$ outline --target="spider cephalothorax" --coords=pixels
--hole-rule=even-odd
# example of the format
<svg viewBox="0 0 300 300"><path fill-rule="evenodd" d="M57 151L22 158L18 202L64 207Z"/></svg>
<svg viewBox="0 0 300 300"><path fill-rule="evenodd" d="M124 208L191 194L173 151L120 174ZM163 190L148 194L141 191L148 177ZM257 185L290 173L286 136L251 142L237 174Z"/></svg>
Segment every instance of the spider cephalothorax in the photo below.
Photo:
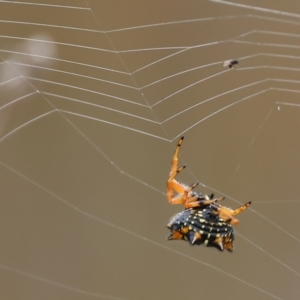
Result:
<svg viewBox="0 0 300 300"><path fill-rule="evenodd" d="M172 240L176 239L189 241L191 245L199 245L203 244L207 246L213 246L222 251L225 249L232 252L234 236L232 225L236 225L239 221L233 216L245 210L252 202L248 202L235 210L220 205L218 202L226 198L214 198L214 195L208 196L192 190L200 183L195 183L189 186L178 182L175 178L178 173L185 168L185 166L178 168L178 157L179 149L183 141L183 136L179 141L173 157L171 170L167 184L167 195L168 201L172 204L184 204L185 210L175 215L171 220L167 226L172 231L167 240ZM174 189L178 196L173 197Z"/></svg>

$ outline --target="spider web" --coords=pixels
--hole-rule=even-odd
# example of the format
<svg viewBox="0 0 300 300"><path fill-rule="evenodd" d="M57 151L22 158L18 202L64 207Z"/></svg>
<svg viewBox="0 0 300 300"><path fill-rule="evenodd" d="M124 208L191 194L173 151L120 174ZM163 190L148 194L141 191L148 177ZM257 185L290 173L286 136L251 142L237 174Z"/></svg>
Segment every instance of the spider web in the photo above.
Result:
<svg viewBox="0 0 300 300"><path fill-rule="evenodd" d="M0 252L1 296L6 299L193 299L197 297L215 299L297 299L300 294L298 285L300 273L298 220L299 200L299 141L299 49L300 5L291 1L217 1L67 1L33 1L0 1L0 87L1 91L0 126L1 203ZM235 250L233 254L203 247L191 247L185 242L166 242L168 231L165 226L172 215L180 211L182 207L168 205L166 198L166 182L175 145L182 134L185 138L180 155L180 163L189 166L178 178L188 184L200 180L200 191L226 197L224 205L234 208L251 200L252 207L239 216L240 223L236 230ZM235 69L223 68L223 62L229 59L239 59L239 65Z"/></svg>

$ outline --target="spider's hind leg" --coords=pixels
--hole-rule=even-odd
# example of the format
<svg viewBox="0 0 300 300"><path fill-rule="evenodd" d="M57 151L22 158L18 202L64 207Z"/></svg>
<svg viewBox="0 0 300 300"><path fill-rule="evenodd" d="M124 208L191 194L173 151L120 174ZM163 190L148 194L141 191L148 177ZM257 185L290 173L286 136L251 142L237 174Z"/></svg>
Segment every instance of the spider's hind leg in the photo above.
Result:
<svg viewBox="0 0 300 300"><path fill-rule="evenodd" d="M238 214L242 212L248 208L251 204L251 202L247 202L247 203L234 210L231 209L223 206L215 207L214 209L218 211L221 218L225 220L225 221L234 225L236 225L240 222L235 218L233 216Z"/></svg>

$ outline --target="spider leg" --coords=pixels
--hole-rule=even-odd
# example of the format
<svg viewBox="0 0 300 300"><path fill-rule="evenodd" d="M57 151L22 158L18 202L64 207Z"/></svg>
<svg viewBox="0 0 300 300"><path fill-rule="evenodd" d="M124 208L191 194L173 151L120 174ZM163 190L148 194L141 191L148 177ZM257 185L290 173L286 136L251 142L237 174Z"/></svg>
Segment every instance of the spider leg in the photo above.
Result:
<svg viewBox="0 0 300 300"><path fill-rule="evenodd" d="M222 211L225 213L232 215L236 215L242 212L248 208L251 204L251 202L247 202L247 203L234 210L231 209L226 207L222 207Z"/></svg>
<svg viewBox="0 0 300 300"><path fill-rule="evenodd" d="M232 215L235 215L240 213L247 209L251 204L251 201L250 201L231 212Z"/></svg>
<svg viewBox="0 0 300 300"><path fill-rule="evenodd" d="M223 206L213 206L213 209L217 211L218 212L220 217L225 220L225 221L234 225L236 225L240 222L235 218L232 216L240 213L246 209L251 205L251 202L247 202L247 203L238 208L234 210L228 208Z"/></svg>
<svg viewBox="0 0 300 300"><path fill-rule="evenodd" d="M186 209L191 208L202 207L207 206L211 204L214 204L225 199L224 197L220 198L210 199L210 197L206 195L203 195L203 197L199 198L199 194L192 194L191 192L195 187L199 185L199 181L193 184L189 187L186 186L178 183L177 181L173 180L173 188L179 193L181 193L176 197L171 199L170 203L175 204L183 204Z"/></svg>
<svg viewBox="0 0 300 300"><path fill-rule="evenodd" d="M200 197L196 196L189 198L186 199L185 208L191 208L207 206L211 204L215 204L217 202L221 201L225 199L224 197L220 198L211 199L206 195L204 195L203 199L199 199L199 198Z"/></svg>
<svg viewBox="0 0 300 300"><path fill-rule="evenodd" d="M184 137L181 137L179 140L173 156L172 164L170 174L169 173L170 178L171 178L173 174L174 177L171 179L176 178L175 177L178 172L177 168L178 166L178 156L180 147L183 141Z"/></svg>
<svg viewBox="0 0 300 300"><path fill-rule="evenodd" d="M217 213L215 214L219 214L219 217L223 219L225 222L230 223L236 225L240 222L239 221L231 215L230 211L231 210L227 208L219 205L211 205L212 209Z"/></svg>
<svg viewBox="0 0 300 300"><path fill-rule="evenodd" d="M173 179L170 183L171 188L177 192L179 194L185 193L184 192L186 188L187 190L188 186L186 185L178 182L177 180Z"/></svg>
<svg viewBox="0 0 300 300"><path fill-rule="evenodd" d="M184 137L181 137L179 140L173 156L171 170L169 174L169 178L167 182L167 198L169 202L170 203L175 204L179 204L183 203L184 193L185 191L188 187L185 185L180 183L175 180L176 175L183 170L186 166L181 166L183 167L178 168L178 156L180 147L183 141ZM174 198L173 196L173 192L174 190L180 195Z"/></svg>
<svg viewBox="0 0 300 300"><path fill-rule="evenodd" d="M191 196L191 190L195 188L199 183L198 182L194 184L189 187L183 184L178 183L175 179L171 182L172 192L171 198L168 197L168 199L171 204L184 204L185 208L195 207L200 205L186 206L186 202L188 201L192 201L192 202L197 200L197 196ZM173 197L173 188L178 194L178 196L177 197Z"/></svg>

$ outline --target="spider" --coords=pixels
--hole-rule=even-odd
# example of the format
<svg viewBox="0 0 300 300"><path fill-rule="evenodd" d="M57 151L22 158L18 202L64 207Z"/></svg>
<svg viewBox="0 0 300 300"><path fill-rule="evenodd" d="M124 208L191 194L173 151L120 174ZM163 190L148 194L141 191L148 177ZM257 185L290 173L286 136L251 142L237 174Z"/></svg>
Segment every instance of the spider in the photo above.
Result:
<svg viewBox="0 0 300 300"><path fill-rule="evenodd" d="M184 137L180 137L173 157L171 169L167 183L167 198L170 204L184 204L185 210L177 214L172 218L167 226L172 231L167 240L185 240L189 241L191 245L199 245L204 244L207 246L213 246L222 251L225 249L232 252L234 236L232 225L236 225L240 222L232 216L239 214L250 206L251 202L245 204L234 210L220 205L219 202L225 199L224 197L220 198L214 198L214 194L206 195L192 190L199 185L199 181L189 186L178 182L175 178L177 174L183 170L186 166L178 167L178 156L180 147L183 141ZM173 196L174 190L178 196Z"/></svg>

